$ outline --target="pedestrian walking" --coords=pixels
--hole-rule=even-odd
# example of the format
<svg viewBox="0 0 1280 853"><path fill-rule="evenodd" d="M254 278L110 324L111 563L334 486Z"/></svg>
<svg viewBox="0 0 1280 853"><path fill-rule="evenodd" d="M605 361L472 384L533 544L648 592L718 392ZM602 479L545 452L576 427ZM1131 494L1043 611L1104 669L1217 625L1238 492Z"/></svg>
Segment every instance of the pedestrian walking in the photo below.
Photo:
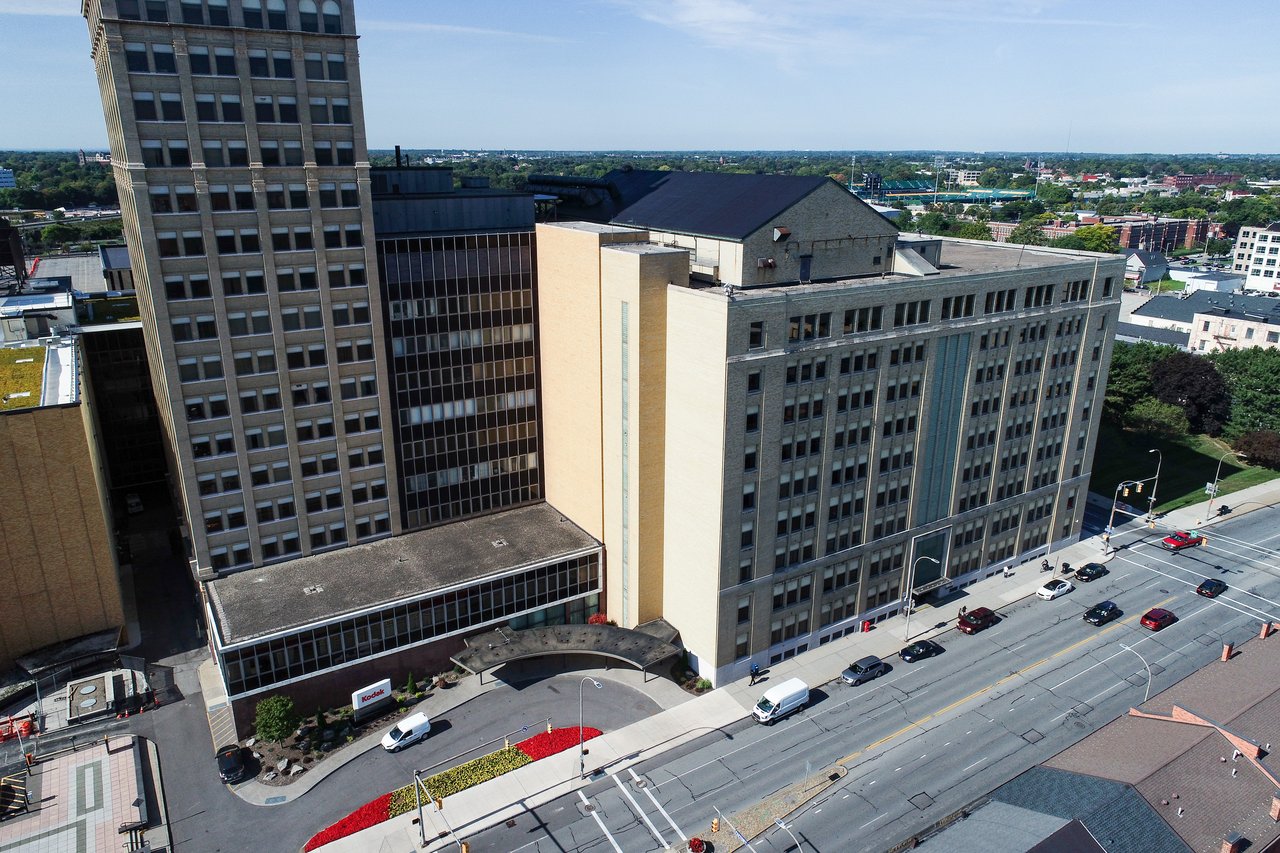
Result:
<svg viewBox="0 0 1280 853"><path fill-rule="evenodd" d="M1004 577L1008 578L1012 577L1013 573L1013 565L1011 564L1004 568L1003 573Z"/></svg>
<svg viewBox="0 0 1280 853"><path fill-rule="evenodd" d="M959 610L959 618L963 618L967 612L967 606L962 605Z"/></svg>
<svg viewBox="0 0 1280 853"><path fill-rule="evenodd" d="M760 666L756 663L752 663L750 669L750 677L749 686L754 686L759 677L760 671Z"/></svg>

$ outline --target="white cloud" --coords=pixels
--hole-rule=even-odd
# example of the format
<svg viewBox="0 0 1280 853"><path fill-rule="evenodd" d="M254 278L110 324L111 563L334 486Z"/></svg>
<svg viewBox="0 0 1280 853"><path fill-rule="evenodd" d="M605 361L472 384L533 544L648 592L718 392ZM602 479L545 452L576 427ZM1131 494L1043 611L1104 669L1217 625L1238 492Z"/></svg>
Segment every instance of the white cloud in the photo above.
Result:
<svg viewBox="0 0 1280 853"><path fill-rule="evenodd" d="M0 0L0 14L71 17L80 17L80 4L71 0Z"/></svg>
<svg viewBox="0 0 1280 853"><path fill-rule="evenodd" d="M361 20L358 25L360 31L407 32L435 33L445 35L468 36L554 43L564 42L564 39L544 35L466 26L407 21Z"/></svg>

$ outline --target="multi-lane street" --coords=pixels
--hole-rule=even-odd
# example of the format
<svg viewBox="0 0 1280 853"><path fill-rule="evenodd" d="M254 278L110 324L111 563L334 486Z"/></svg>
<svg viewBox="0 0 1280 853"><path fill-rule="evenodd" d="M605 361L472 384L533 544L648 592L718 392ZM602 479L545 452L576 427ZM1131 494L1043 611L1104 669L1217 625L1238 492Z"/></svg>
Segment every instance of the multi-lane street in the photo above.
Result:
<svg viewBox="0 0 1280 853"><path fill-rule="evenodd" d="M557 800L516 821L514 827L498 827L472 839L476 851L659 850L682 838L705 832L717 809L727 815L756 804L786 785L838 762L849 770L845 777L788 819L788 826L806 850L884 850L927 829L1023 770L1043 760L1222 654L1222 642L1242 643L1255 636L1263 619L1280 620L1280 570L1274 559L1280 539L1268 510L1213 527L1206 545L1173 555L1158 546L1163 532L1143 530L1115 537L1122 549L1109 564L1110 573L1052 602L1030 598L1000 610L1000 623L972 637L951 630L938 637L946 652L913 665L894 660L891 673L858 688L832 682L819 688L809 709L769 729L746 722L634 768L608 775L577 794ZM1102 599L1115 600L1123 616L1099 628L1083 622L1081 613ZM1179 621L1156 634L1138 626L1143 612L1158 606L1174 611ZM789 834L774 828L752 842L756 851L795 849ZM1230 588L1215 600L1197 596L1194 588L1206 577L1222 578Z"/></svg>

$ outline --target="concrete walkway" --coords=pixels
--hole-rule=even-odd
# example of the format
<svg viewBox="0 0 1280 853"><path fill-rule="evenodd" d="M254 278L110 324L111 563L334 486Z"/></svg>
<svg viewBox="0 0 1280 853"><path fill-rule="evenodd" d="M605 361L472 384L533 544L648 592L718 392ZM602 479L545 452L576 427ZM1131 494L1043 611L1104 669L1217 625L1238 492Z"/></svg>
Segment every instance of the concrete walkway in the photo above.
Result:
<svg viewBox="0 0 1280 853"><path fill-rule="evenodd" d="M864 656L893 657L906 643L907 619L899 615L876 624L871 631L842 637L766 669L763 680L752 687L746 678L692 699L667 679L652 679L644 685L640 673L630 672L633 686L651 694L667 710L591 741L586 772L617 772L701 736L745 719L768 685L797 676L813 687L835 680L850 662ZM464 839L587 785L577 778L577 753L571 749L447 798L442 813L425 807L427 849L442 850L456 846L454 838ZM918 606L911 616L910 632L912 640L933 637L953 627L960 606L998 609L1030 596L1051 577L1039 570L1039 558L1017 566L1008 578L1000 570L959 590L942 607ZM1203 520L1205 504L1178 510L1156 520L1155 530L1207 528L1252 511L1280 505L1280 481L1273 481L1225 496L1231 515ZM324 847L325 853L397 853L420 849L416 813L409 813ZM267 803L266 794L295 799L345 763L378 743L380 732L341 749L301 780L286 788L270 788L251 782L236 791L251 802ZM1106 562L1125 546L1127 533L1146 532L1147 522L1118 514L1109 554L1100 536L1087 538L1053 553L1051 561L1078 567L1088 562ZM497 682L467 678L449 690L435 692L420 707L436 716L484 693ZM628 670L610 670L601 677L623 679ZM377 797L382 791L369 791L361 802ZM1111 505L1093 497L1099 507Z"/></svg>

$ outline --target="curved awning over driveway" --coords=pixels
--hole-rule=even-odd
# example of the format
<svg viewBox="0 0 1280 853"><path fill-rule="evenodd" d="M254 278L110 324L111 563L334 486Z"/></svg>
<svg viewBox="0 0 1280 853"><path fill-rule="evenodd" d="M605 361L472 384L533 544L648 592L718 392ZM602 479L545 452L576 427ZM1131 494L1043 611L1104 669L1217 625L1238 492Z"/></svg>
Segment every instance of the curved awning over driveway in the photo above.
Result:
<svg viewBox="0 0 1280 853"><path fill-rule="evenodd" d="M450 660L472 673L477 674L514 661L552 654L580 654L601 655L628 663L644 671L661 662L679 654L680 648L645 632L608 625L591 625L575 624L519 630L500 629L468 638L468 647Z"/></svg>

